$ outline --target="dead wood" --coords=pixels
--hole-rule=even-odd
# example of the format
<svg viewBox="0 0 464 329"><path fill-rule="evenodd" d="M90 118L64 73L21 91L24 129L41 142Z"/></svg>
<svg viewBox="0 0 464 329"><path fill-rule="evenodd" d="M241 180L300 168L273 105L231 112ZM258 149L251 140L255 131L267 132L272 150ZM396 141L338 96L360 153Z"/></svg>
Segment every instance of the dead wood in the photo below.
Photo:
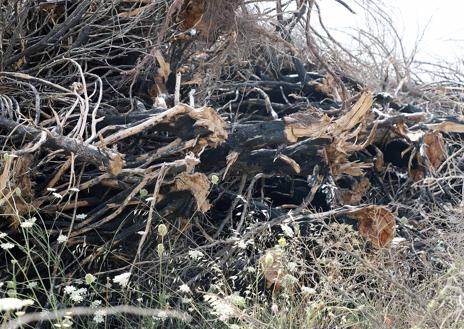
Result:
<svg viewBox="0 0 464 329"><path fill-rule="evenodd" d="M76 157L84 162L88 162L95 165L102 171L106 171L114 175L118 175L121 171L124 165L124 161L122 155L116 152L91 145L87 145L83 142L65 136L61 136L55 133L49 132L45 132L45 139L43 146L55 151L62 150L69 154L74 154ZM29 126L22 125L3 117L0 117L0 128L4 130L9 134L30 140L36 139L42 134L42 130Z"/></svg>
<svg viewBox="0 0 464 329"><path fill-rule="evenodd" d="M408 239L410 245L422 240L427 229L421 221L431 209L462 204L462 138L464 122L449 109L457 107L459 97L433 102L444 90L431 91L425 87L422 96L401 94L399 87L394 97L375 89L360 73L343 71L350 67L339 58L325 59L325 54L336 54L310 24L314 1L298 1L295 12L285 12L285 2L277 1L277 24L251 3L237 0L191 1L178 0L68 1L46 1L5 2L0 9L0 139L2 146L0 168L0 209L3 220L0 227L13 241L25 242L20 223L34 216L55 250L64 250L59 257L67 278L97 272L106 275L130 266L142 287L159 275L159 268L169 269L166 286L186 282L196 291L209 291L214 274L211 268L194 267L188 255L193 251L203 251L229 278L253 265L265 275L260 289L282 287L282 278L289 273L283 240L308 242L305 257L314 262L323 252L314 241L342 222L370 247L362 250L389 249L395 236ZM228 281L234 289L243 291L252 280L240 283ZM174 246L168 256L156 250L160 244ZM307 40L300 41L294 30L304 26ZM47 284L63 286L69 283L55 276ZM156 232L161 223L170 229L162 239ZM0 273L7 273L13 264L9 261L0 264ZM420 228L402 224L401 218L414 219ZM18 252L15 259L24 263L28 256ZM34 260L44 270L48 266L37 256ZM149 286L154 296L160 293L158 285ZM6 259L12 255L0 249L0 255ZM107 305L118 302L117 297L110 297ZM169 296L169 306L180 302ZM67 239L62 246L57 240L65 235ZM337 1L348 10L349 3Z"/></svg>

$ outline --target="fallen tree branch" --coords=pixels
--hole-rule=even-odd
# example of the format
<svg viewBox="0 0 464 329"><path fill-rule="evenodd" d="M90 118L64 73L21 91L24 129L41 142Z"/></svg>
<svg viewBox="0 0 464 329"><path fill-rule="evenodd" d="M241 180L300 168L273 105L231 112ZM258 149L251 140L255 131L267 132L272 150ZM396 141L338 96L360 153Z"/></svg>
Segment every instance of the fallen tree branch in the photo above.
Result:
<svg viewBox="0 0 464 329"><path fill-rule="evenodd" d="M119 153L103 148L85 144L79 140L59 135L55 133L47 132L46 140L44 142L40 142L43 146L52 150L58 150L63 149L69 154L74 153L78 159L94 164L102 171L107 171L114 175L118 175L121 171L124 165L123 156ZM0 117L0 129L4 129L13 134L28 139L34 139L39 136L43 136L43 130L28 126L22 125L18 125L18 123L4 117Z"/></svg>

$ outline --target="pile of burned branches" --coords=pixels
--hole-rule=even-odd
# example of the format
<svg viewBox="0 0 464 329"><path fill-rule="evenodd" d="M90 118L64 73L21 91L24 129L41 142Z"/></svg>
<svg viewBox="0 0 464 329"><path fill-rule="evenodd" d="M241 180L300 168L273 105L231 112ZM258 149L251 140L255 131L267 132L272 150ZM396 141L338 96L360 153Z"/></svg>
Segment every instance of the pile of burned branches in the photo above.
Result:
<svg viewBox="0 0 464 329"><path fill-rule="evenodd" d="M101 1L30 0L2 2L0 21L0 139L2 146L0 172L0 230L18 243L26 243L21 224L33 218L47 232L53 248L65 247L60 256L66 277L81 277L88 272L103 274L129 272L142 279L163 265L172 271L168 283L184 282L204 292L211 288L209 282L219 268L226 277L232 277L248 266L263 268L266 285L281 286L281 277L265 258L284 236L289 241L296 232L303 237L317 236L331 223L350 224L363 240L366 252L390 248L395 238L413 249L418 248L427 231L421 220L428 212L462 203L462 157L458 140L464 129L461 119L427 107L427 101L419 97L416 102L369 89L368 84L332 68L311 38L309 15L313 1L298 1L300 9L269 24L259 20L260 13L240 0L145 1L141 0ZM27 255L16 249L1 250L1 273L8 273L12 257L21 263ZM300 26L307 32L307 46L296 47L290 36ZM206 255L216 265L210 268L191 265L189 256ZM23 276L36 276L50 266L37 254L35 268ZM49 269L50 285L65 285L66 281L54 281L57 274ZM246 288L247 279L237 282L228 282L238 291ZM166 236L156 230L163 223L169 230ZM159 250L160 242L173 248ZM313 284L317 277L301 279ZM314 242L315 255L322 249Z"/></svg>

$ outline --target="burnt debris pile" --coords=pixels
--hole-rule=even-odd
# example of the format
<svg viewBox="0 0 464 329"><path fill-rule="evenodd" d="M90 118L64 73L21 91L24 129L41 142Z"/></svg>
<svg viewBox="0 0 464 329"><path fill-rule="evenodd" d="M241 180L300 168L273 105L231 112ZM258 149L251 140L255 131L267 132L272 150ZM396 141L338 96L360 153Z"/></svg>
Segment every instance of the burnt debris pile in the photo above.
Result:
<svg viewBox="0 0 464 329"><path fill-rule="evenodd" d="M163 265L171 270L167 283L185 282L206 292L218 270L232 277L250 267L263 268L268 285L281 285L278 276L272 276L260 262L277 245L291 244L292 239L312 239L334 223L349 225L359 236L366 253L392 249L392 242L404 245L411 258L430 238L425 217L432 212L462 204L462 157L460 141L464 123L458 116L446 113L457 99L438 105L429 95L448 92L428 89L418 96L391 96L335 68L319 44L306 35L306 46L291 33L309 22L310 1L286 19L279 16L272 23L260 21L260 12L241 1L143 1L58 0L54 1L9 1L2 4L0 67L0 135L2 159L0 166L0 230L19 243L25 242L21 223L35 217L37 225L48 233L51 248L64 248L60 255L67 277L82 277L83 273L115 273L131 271L142 279ZM8 273L13 255L19 262L27 256L20 250L1 250L1 273ZM227 281L236 290L243 290L256 273ZM205 257L216 266L192 265L191 255ZM36 255L36 271L44 271L49 266L40 255ZM162 223L167 227L167 234L157 232ZM314 253L322 248L314 242ZM164 250L156 249L162 240ZM41 244L31 238L30 244Z"/></svg>

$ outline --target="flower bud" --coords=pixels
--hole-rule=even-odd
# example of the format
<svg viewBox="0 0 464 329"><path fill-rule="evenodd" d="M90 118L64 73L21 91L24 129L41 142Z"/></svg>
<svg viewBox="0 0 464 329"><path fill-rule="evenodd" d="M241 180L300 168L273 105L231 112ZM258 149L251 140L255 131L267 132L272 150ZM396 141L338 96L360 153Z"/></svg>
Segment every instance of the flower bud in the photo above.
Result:
<svg viewBox="0 0 464 329"><path fill-rule="evenodd" d="M168 229L166 225L164 224L160 224L158 227L158 233L160 237L163 237L167 235L168 231Z"/></svg>

